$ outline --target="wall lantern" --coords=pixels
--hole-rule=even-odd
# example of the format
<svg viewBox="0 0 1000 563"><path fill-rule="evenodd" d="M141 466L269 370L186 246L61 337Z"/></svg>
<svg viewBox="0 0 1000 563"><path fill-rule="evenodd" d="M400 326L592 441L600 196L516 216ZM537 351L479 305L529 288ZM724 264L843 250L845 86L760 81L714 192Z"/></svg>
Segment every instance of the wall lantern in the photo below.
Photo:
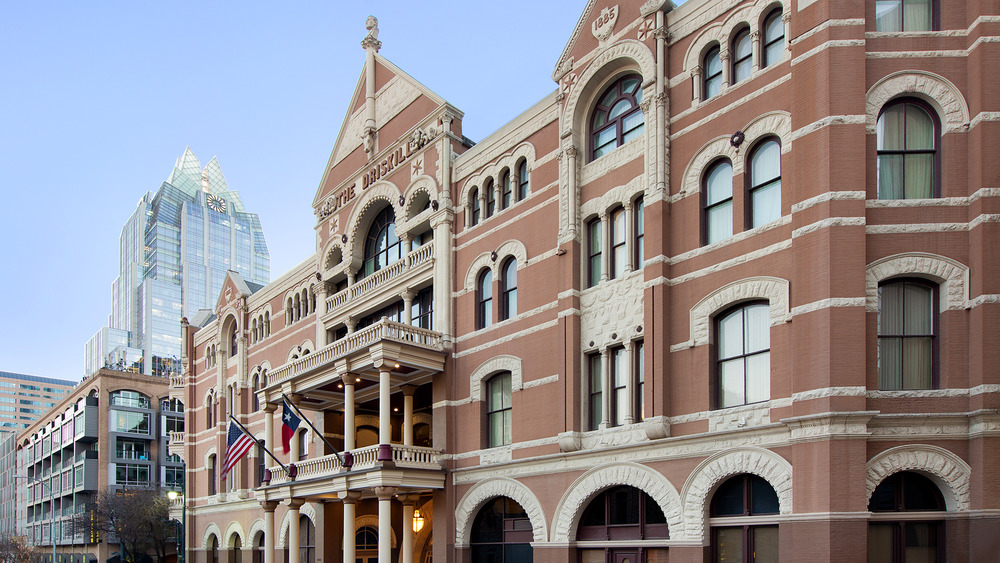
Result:
<svg viewBox="0 0 1000 563"><path fill-rule="evenodd" d="M424 518L420 512L418 508L413 514L412 526L414 533L419 533L422 529L424 525Z"/></svg>

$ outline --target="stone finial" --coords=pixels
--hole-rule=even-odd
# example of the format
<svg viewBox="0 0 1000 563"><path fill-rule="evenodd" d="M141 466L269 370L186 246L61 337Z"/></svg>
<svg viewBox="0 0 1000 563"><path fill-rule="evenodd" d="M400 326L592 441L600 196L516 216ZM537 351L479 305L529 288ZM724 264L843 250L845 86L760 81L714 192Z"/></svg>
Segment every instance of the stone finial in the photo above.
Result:
<svg viewBox="0 0 1000 563"><path fill-rule="evenodd" d="M366 20L366 28L368 32L361 44L365 49L372 48L377 52L381 47L381 43L378 39L379 32L378 25L378 21L375 16L369 15Z"/></svg>

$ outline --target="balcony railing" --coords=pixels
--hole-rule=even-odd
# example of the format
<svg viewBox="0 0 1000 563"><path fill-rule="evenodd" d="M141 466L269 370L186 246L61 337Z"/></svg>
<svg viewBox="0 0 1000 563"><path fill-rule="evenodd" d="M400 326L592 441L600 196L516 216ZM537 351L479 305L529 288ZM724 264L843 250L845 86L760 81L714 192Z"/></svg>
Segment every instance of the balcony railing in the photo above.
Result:
<svg viewBox="0 0 1000 563"><path fill-rule="evenodd" d="M409 344L436 351L441 351L443 347L441 334L433 331L391 321L384 318L381 321L362 330L350 334L315 352L280 366L268 373L267 385L270 386L287 381L299 375L308 373L356 351L364 349L380 341L391 341Z"/></svg>
<svg viewBox="0 0 1000 563"><path fill-rule="evenodd" d="M330 312L345 304L373 291L418 266L431 260L434 254L434 243L430 242L415 249L402 259L391 264L358 281L349 287L327 298L325 311Z"/></svg>
<svg viewBox="0 0 1000 563"><path fill-rule="evenodd" d="M435 470L441 469L440 459L441 455L440 451L430 448L397 444L391 444L392 460L398 468L405 468ZM332 475L345 470L341 462L336 455L330 455L302 461L295 463L297 471L296 480L305 480ZM352 450L353 464L350 470L355 471L371 469L376 466L379 446L375 445ZM270 484L275 485L290 482L285 468L278 466L270 468L272 476Z"/></svg>

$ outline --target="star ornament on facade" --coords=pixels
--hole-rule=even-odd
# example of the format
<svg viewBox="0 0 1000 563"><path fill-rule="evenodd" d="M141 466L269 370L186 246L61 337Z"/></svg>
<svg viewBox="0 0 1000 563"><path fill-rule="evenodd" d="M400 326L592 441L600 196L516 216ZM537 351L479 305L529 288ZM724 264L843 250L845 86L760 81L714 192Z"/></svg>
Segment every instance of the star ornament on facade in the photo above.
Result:
<svg viewBox="0 0 1000 563"><path fill-rule="evenodd" d="M577 76L575 73L570 73L563 81L562 92L568 95L575 83Z"/></svg>
<svg viewBox="0 0 1000 563"><path fill-rule="evenodd" d="M644 20L640 25L638 29L638 41L644 41L651 36L655 26L654 18L651 17Z"/></svg>

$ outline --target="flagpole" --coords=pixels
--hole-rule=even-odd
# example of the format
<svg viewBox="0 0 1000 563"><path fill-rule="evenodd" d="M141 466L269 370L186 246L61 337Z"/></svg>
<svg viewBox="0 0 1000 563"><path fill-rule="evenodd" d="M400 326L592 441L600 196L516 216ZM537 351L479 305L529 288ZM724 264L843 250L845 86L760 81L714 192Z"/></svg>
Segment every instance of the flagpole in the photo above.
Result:
<svg viewBox="0 0 1000 563"><path fill-rule="evenodd" d="M306 422L309 426L323 441L326 445L334 454L337 458L339 462L343 465L344 461L334 446L328 441L324 435L317 430L297 406L294 405L284 393L281 394L286 404L288 404L292 409L296 411L300 419Z"/></svg>
<svg viewBox="0 0 1000 563"><path fill-rule="evenodd" d="M265 444L255 438L254 441L276 462L288 473L288 467L284 464L267 448ZM253 434L244 426L231 414L228 414L229 418L244 432L249 436L253 437Z"/></svg>

